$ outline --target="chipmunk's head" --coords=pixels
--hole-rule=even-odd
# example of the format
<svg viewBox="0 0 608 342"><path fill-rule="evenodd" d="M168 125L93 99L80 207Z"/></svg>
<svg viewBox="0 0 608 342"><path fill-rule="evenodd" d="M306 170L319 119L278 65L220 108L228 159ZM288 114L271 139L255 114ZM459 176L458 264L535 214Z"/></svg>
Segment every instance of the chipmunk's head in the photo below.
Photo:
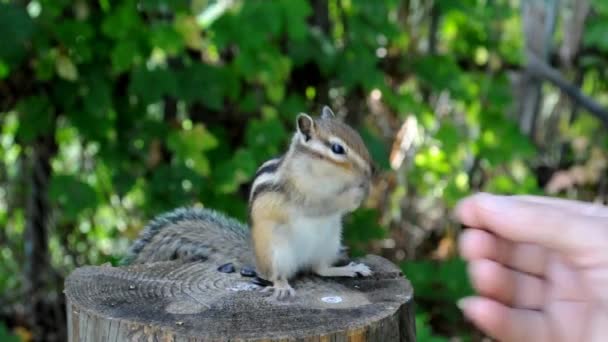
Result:
<svg viewBox="0 0 608 342"><path fill-rule="evenodd" d="M297 116L297 129L292 146L299 161L300 168L319 188L326 196L336 198L350 204L345 204L342 209L350 211L358 207L368 194L375 167L368 151L360 135L352 128L337 118L329 107L325 106L320 117L314 119L310 116L302 113Z"/></svg>

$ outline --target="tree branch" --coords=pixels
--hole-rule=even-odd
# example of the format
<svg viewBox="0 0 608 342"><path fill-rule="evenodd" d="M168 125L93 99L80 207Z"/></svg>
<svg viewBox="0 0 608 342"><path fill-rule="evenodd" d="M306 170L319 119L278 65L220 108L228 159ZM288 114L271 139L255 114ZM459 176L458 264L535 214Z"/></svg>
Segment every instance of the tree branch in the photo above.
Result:
<svg viewBox="0 0 608 342"><path fill-rule="evenodd" d="M530 53L527 68L527 69L530 74L537 78L549 81L570 97L574 101L587 110L601 121L607 129L608 127L608 110L583 93L578 87L571 83L562 76L561 73L542 61L536 56Z"/></svg>

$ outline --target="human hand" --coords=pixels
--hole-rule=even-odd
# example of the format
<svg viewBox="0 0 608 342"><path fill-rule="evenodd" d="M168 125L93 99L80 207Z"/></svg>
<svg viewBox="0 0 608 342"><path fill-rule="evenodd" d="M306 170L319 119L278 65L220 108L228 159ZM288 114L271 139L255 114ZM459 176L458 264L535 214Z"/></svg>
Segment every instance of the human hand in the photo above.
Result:
<svg viewBox="0 0 608 342"><path fill-rule="evenodd" d="M459 300L459 306L467 318L488 335L501 341L608 341L608 207L580 202L532 196L498 196L487 194L478 194L462 200L456 208L456 216L467 228L460 237L459 246L462 257L467 261L471 282L479 295Z"/></svg>

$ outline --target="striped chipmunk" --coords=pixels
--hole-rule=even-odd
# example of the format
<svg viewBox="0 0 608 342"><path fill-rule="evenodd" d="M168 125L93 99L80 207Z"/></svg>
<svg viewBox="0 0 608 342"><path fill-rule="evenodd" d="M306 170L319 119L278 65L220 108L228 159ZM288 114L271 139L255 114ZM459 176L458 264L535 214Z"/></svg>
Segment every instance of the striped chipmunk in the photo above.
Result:
<svg viewBox="0 0 608 342"><path fill-rule="evenodd" d="M275 298L286 299L296 294L289 282L299 272L307 271L323 277L341 277L368 276L373 273L366 264L352 262L344 266L335 266L341 255L342 219L344 215L357 209L369 194L374 168L374 164L360 135L353 129L337 118L329 107L325 106L320 116L314 118L301 112L296 119L296 129L288 149L282 156L265 162L258 168L250 189L249 200L249 229L243 224L216 211L209 209L181 208L153 219L132 245L123 263L141 263L174 259L197 260L208 260L218 263L229 261L242 265L255 263L257 276L273 283L262 291L272 291Z"/></svg>
<svg viewBox="0 0 608 342"><path fill-rule="evenodd" d="M258 170L250 191L249 206L253 245L257 269L262 277L274 283L265 290L274 290L274 296L280 299L296 294L288 281L299 271L307 269L320 276L329 277L352 277L357 275L368 276L372 273L367 265L353 263L339 267L333 266L338 257L341 246L342 216L358 208L367 196L370 188L373 166L369 153L359 134L347 125L336 118L330 108L325 106L320 117L315 119L306 114L299 114L296 119L297 128L287 152L281 157L266 162Z"/></svg>

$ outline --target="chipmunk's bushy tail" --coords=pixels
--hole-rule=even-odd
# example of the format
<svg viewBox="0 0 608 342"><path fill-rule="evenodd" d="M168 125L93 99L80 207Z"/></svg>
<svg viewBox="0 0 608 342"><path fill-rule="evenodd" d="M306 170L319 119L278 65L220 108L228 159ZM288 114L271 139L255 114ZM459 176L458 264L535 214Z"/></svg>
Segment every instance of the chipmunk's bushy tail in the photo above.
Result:
<svg viewBox="0 0 608 342"><path fill-rule="evenodd" d="M252 263L253 259L250 243L250 232L248 227L235 219L213 210L201 208L179 208L173 211L154 218L144 229L130 247L126 257L121 261L122 265L140 263L146 263L179 259L188 261L214 259L219 261L243 263Z"/></svg>

